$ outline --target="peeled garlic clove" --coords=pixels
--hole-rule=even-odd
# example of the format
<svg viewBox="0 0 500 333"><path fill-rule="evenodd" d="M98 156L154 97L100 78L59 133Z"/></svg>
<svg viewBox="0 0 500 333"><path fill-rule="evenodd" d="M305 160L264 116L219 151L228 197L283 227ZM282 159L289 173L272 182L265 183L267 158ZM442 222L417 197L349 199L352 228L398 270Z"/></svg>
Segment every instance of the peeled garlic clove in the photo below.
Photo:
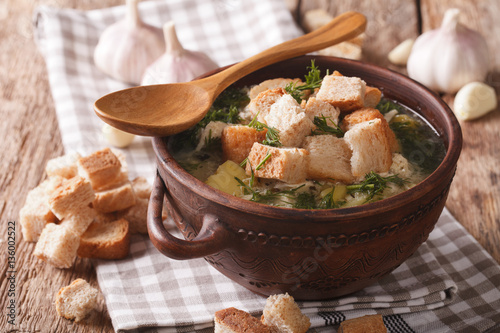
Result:
<svg viewBox="0 0 500 333"><path fill-rule="evenodd" d="M143 75L147 67L163 54L165 49L165 45L161 29L154 27L143 22L139 16L138 7L138 0L127 0L126 3L127 10L125 18L116 22L105 29L101 35L94 52L94 60L95 64L100 70L114 78L124 82L139 85Z"/></svg>
<svg viewBox="0 0 500 333"><path fill-rule="evenodd" d="M173 22L168 22L163 26L166 47L166 51L163 55L147 68L141 81L141 85L146 85L183 82L190 81L196 77L209 71L218 68L218 65L205 54L198 51L192 51L184 49L179 41L175 30L175 26Z"/></svg>
<svg viewBox="0 0 500 333"><path fill-rule="evenodd" d="M388 60L392 63L396 65L406 65L412 49L414 43L414 39L407 39L401 43L394 48L388 55Z"/></svg>
<svg viewBox="0 0 500 333"><path fill-rule="evenodd" d="M477 32L466 27L458 22L459 9L448 9L445 14L441 27L424 33L416 39L407 62L408 75L431 89L441 92L450 93L455 93L468 82L483 81L489 69L489 56L488 49L485 39Z"/></svg>
<svg viewBox="0 0 500 333"><path fill-rule="evenodd" d="M111 126L107 124L104 124L102 130L103 135L107 142L115 147L120 148L124 148L130 145L134 139L136 135L124 132Z"/></svg>
<svg viewBox="0 0 500 333"><path fill-rule="evenodd" d="M454 112L459 119L466 120L470 120L478 118L497 108L497 98L495 90L491 87L481 82L471 82L460 89L456 95L454 102Z"/></svg>

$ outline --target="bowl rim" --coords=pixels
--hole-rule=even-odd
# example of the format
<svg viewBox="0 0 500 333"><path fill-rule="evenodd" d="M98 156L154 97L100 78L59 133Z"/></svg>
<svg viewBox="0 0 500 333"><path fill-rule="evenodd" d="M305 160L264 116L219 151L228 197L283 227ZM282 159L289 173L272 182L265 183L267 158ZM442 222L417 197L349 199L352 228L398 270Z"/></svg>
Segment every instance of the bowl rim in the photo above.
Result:
<svg viewBox="0 0 500 333"><path fill-rule="evenodd" d="M442 127L446 129L444 134L449 136L445 156L437 168L423 180L411 188L393 196L378 201L357 206L344 208L318 209L314 210L280 207L254 202L225 193L210 186L193 176L183 169L170 153L168 147L169 137L154 137L152 144L159 164L171 174L175 175L177 181L181 182L197 195L230 209L243 211L254 215L278 218L275 223L284 222L289 223L301 223L305 218L314 219L308 222L319 223L334 219L345 217L352 219L364 217L368 214L375 215L388 211L387 207L394 209L409 204L416 197L425 195L433 187L426 185L436 183L450 173L454 173L462 146L462 136L460 124L448 105L437 94L418 82L398 72L372 64L360 61L327 56L306 55L290 59L291 60L299 58L331 60L370 70L377 76L392 77L406 81L412 89L428 97L436 103L444 114L444 122ZM200 77L211 75L233 65L228 65L206 73ZM428 123L428 119L419 113Z"/></svg>

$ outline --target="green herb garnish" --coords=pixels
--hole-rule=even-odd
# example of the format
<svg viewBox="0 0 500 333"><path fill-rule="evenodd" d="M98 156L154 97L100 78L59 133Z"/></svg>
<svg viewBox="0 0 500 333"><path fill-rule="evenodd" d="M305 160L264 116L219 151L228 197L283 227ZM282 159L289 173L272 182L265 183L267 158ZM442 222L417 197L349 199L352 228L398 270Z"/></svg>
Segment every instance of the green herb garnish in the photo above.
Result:
<svg viewBox="0 0 500 333"><path fill-rule="evenodd" d="M383 177L376 173L372 171L365 175L365 180L361 184L349 185L346 186L348 193L352 193L359 192L367 194L367 198L365 202L369 202L377 195L381 195L384 190L389 186L389 183L392 183L400 187L401 187L409 181L402 178L397 175L387 176L389 177Z"/></svg>
<svg viewBox="0 0 500 333"><path fill-rule="evenodd" d="M285 91L289 94L300 104L304 96L306 90L313 91L317 88L321 87L322 80L321 73L319 69L315 64L314 60L311 60L311 66L308 66L309 72L305 76L305 83L297 85L297 82L291 82L285 87ZM328 70L327 73L328 76Z"/></svg>
<svg viewBox="0 0 500 333"><path fill-rule="evenodd" d="M340 127L336 124L332 122L331 122L335 127L329 126L327 120L331 119L329 118L331 117L319 116L321 117L315 116L313 122L315 126L316 124L316 129L311 131L311 135L317 135L332 134L337 136L338 137L343 137L344 133Z"/></svg>
<svg viewBox="0 0 500 333"><path fill-rule="evenodd" d="M260 170L271 156L271 154L268 148L266 155L262 161L257 165L256 170Z"/></svg>
<svg viewBox="0 0 500 333"><path fill-rule="evenodd" d="M270 127L265 124L258 121L257 119L258 113L247 126L255 128L257 131L261 131L267 128L266 137L262 142L262 144L274 147L282 147L282 145L280 141L280 138L279 131L273 127Z"/></svg>

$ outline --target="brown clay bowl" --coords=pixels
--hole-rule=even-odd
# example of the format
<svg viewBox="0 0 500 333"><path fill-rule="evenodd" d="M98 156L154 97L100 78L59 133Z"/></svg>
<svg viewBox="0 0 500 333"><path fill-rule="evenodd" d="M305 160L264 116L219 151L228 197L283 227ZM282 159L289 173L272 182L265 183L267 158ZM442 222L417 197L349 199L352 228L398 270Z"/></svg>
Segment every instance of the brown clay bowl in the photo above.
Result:
<svg viewBox="0 0 500 333"><path fill-rule="evenodd" d="M287 292L299 300L317 300L337 297L351 293L370 285L396 268L415 252L428 237L443 210L462 145L460 126L448 106L435 94L409 78L389 70L365 63L330 57L303 56L269 66L238 81L237 86L254 84L270 78L285 77L303 77L313 58L323 72L337 70L345 75L361 77L368 85L380 88L386 97L396 100L421 114L440 133L447 149L446 156L435 172L413 188L390 198L357 207L327 210L304 210L273 207L240 199L216 190L193 177L174 160L168 149L169 137L152 139L157 159L158 170L148 214L149 235L154 245L166 256L181 260L202 257L225 276L254 292L265 296ZM164 228L160 217L164 198L171 215L185 239L176 238Z"/></svg>

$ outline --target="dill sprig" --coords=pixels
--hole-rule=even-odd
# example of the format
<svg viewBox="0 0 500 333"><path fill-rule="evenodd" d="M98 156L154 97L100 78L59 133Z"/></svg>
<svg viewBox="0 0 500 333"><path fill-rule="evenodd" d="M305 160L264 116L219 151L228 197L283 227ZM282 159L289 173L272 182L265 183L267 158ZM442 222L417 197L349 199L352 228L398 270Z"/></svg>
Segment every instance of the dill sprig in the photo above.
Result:
<svg viewBox="0 0 500 333"><path fill-rule="evenodd" d="M297 82L291 82L285 87L285 91L289 94L300 104L304 96L306 90L314 91L314 89L321 87L322 79L321 72L315 64L315 60L311 60L311 66L306 67L309 71L305 76L305 83L297 85ZM327 73L328 76L328 70Z"/></svg>
<svg viewBox="0 0 500 333"><path fill-rule="evenodd" d="M329 126L327 120L331 119L329 118L331 117L319 116L321 117L315 116L313 122L315 126L316 124L316 129L311 131L311 135L317 135L332 134L337 136L338 137L343 137L344 133L340 127L340 126L332 122L331 122L335 127Z"/></svg>
<svg viewBox="0 0 500 333"><path fill-rule="evenodd" d="M334 201L334 195L335 187L333 187L331 191L326 194L322 199L318 205L319 210L320 209L329 209L338 208L345 204L345 201Z"/></svg>
<svg viewBox="0 0 500 333"><path fill-rule="evenodd" d="M347 188L348 193L352 193L359 192L367 194L367 198L365 202L370 202L376 195L381 195L384 190L389 186L389 183L392 183L400 187L401 187L409 181L400 177L397 174L386 177L383 177L373 171L365 175L364 181L360 184L348 185Z"/></svg>
<svg viewBox="0 0 500 333"><path fill-rule="evenodd" d="M282 147L282 143L280 141L280 137L279 132L276 128L267 126L267 125L258 121L257 119L258 113L247 126L255 128L257 131L261 131L267 128L266 137L262 142L262 144L274 147Z"/></svg>

